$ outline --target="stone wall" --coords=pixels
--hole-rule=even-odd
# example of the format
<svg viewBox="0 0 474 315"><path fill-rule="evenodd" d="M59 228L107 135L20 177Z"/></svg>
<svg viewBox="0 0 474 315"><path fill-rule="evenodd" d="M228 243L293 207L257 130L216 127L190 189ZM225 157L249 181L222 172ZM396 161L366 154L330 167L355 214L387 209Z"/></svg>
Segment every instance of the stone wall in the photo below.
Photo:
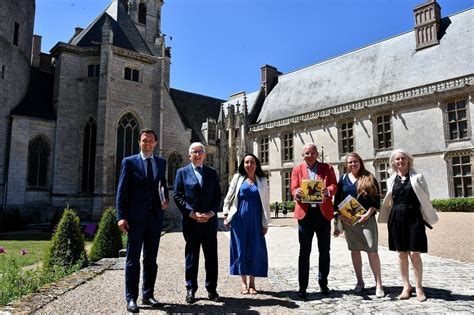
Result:
<svg viewBox="0 0 474 315"><path fill-rule="evenodd" d="M10 120L9 122L10 111L21 101L27 90L29 82L30 70L31 47L34 21L35 7L35 2L32 0L19 0L17 1L1 1L0 4L0 105L0 200L3 200L5 190L6 160L7 140L9 136L9 132ZM19 24L18 45L13 45L15 23Z"/></svg>
<svg viewBox="0 0 474 315"><path fill-rule="evenodd" d="M7 206L9 210L18 209L20 214L23 218L27 217L29 222L33 223L48 220L52 214L51 211L51 194L53 183L53 171L54 165L53 161L55 137L55 122L47 120L37 119L26 117L14 116L12 126L12 145L10 149L10 156L14 162L10 164L8 178L8 187ZM32 189L27 186L28 166L28 154L29 142L38 136L44 137L49 144L51 149L49 156L48 164L47 187L44 189Z"/></svg>

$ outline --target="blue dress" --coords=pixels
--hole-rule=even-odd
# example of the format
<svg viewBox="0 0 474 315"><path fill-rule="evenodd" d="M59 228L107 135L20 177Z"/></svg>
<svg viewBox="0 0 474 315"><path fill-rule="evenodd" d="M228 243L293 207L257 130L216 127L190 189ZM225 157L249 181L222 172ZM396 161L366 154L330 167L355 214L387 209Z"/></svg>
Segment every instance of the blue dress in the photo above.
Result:
<svg viewBox="0 0 474 315"><path fill-rule="evenodd" d="M256 184L251 185L245 180L241 185L238 197L238 209L231 221L230 264L230 275L249 275L259 277L267 277L268 273L268 258L265 238L262 234L262 206L257 186Z"/></svg>

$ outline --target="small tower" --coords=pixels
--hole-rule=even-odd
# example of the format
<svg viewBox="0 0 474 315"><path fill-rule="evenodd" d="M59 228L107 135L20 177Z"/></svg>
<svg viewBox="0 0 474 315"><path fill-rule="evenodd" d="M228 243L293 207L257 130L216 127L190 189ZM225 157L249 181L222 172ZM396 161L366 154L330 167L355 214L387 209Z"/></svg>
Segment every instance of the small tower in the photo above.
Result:
<svg viewBox="0 0 474 315"><path fill-rule="evenodd" d="M135 24L140 33L148 45L152 50L156 50L155 41L156 43L157 38L161 37L161 9L163 4L163 0L118 0L124 7ZM153 52L156 54L159 52L155 51Z"/></svg>

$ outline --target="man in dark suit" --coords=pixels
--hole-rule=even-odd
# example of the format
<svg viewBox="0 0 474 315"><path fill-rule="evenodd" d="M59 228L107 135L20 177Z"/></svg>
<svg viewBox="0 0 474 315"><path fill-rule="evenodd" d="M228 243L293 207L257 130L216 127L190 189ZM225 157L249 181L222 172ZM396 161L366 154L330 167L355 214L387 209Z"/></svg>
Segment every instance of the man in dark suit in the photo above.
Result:
<svg viewBox="0 0 474 315"><path fill-rule="evenodd" d="M163 211L168 205L168 192L165 174L166 166L166 161L153 153L157 142L156 133L150 129L142 129L139 138L140 153L122 159L121 169L117 191L116 201L118 226L122 232L128 234L126 263L125 270L125 291L128 311L137 314L139 310L136 302L138 297L140 268L140 255L143 247L143 268L142 303L157 308L160 304L153 296L157 272L157 256L160 239L163 217ZM160 199L160 189L163 194Z"/></svg>
<svg viewBox="0 0 474 315"><path fill-rule="evenodd" d="M182 225L185 242L185 276L187 292L185 301L190 304L195 302L195 293L198 288L197 281L200 249L201 245L204 253L206 274L205 286L210 300L221 301L216 289L218 274L217 231L218 222L217 217L221 199L221 193L218 176L216 170L203 164L206 156L204 144L200 143L192 143L189 149L190 164L177 170L173 196L178 207L182 213Z"/></svg>

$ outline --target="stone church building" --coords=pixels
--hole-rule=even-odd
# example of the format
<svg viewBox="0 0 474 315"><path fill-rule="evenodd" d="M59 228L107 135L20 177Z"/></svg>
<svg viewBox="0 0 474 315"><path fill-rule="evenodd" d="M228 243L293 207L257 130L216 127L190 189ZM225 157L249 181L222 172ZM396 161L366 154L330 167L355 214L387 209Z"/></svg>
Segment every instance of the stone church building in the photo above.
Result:
<svg viewBox="0 0 474 315"><path fill-rule="evenodd" d="M141 128L152 128L158 132L159 154L168 160L168 178L172 186L175 170L187 162L187 152L190 142L197 141L208 143L209 163L213 164L217 152L215 127L223 100L170 88L170 74L171 52L160 29L163 0L115 0L85 28L77 28L71 38L56 44L47 55L41 52L41 37L33 34L35 0L0 1L0 195L2 216L0 221L7 225L20 219L29 223L49 221L56 211L68 206L77 210L82 220L98 220L105 207L114 206L115 190L122 158L139 152L138 133Z"/></svg>
<svg viewBox="0 0 474 315"><path fill-rule="evenodd" d="M432 198L473 197L474 146L472 125L474 121L474 8L441 19L441 8L435 0L429 0L413 9L414 29L407 32L348 53L283 75L275 67L266 65L261 68L261 88L251 93L241 92L234 95L223 105L218 126L222 137L227 137L220 146L224 177L229 181L245 151L252 152L258 156L269 176L270 202L291 200L289 188L292 168L303 161L301 154L305 144L312 142L317 144L321 160L334 166L339 173L344 171L343 161L347 152L356 151L361 155L368 170L375 174L384 194L389 170L388 160L394 148L403 148L414 155L416 169L426 176Z"/></svg>

